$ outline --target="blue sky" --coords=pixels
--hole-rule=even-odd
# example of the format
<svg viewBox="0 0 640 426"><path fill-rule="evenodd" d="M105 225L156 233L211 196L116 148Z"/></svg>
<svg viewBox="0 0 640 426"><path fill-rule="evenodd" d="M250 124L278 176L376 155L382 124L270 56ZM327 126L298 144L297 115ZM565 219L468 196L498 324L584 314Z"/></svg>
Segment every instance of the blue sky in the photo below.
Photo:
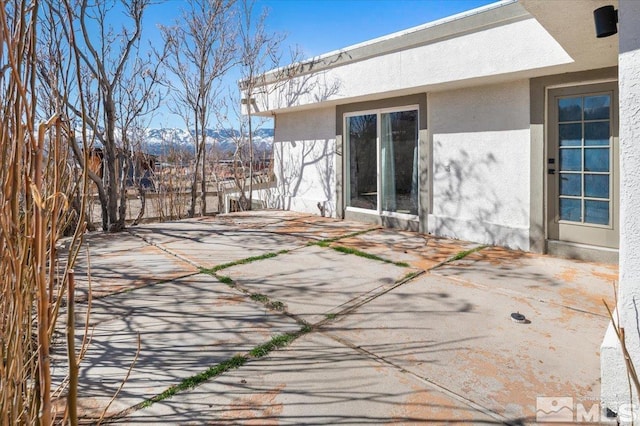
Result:
<svg viewBox="0 0 640 426"><path fill-rule="evenodd" d="M265 7L269 10L267 25L270 31L286 34L282 48L288 51L290 45L297 45L302 49L305 57L310 57L348 46L426 23L495 2L495 0L256 0L256 8L260 10ZM173 20L180 14L182 0L169 0L149 8L146 23L151 39L159 40L153 35L155 24L171 25ZM152 124L155 127L165 126L182 127L180 120L161 110ZM234 84L232 78L228 84Z"/></svg>
<svg viewBox="0 0 640 426"><path fill-rule="evenodd" d="M429 22L494 2L496 0L258 0L257 4L268 8L270 12L268 22L272 30L286 33L288 43L300 45L308 56L312 56L324 53Z"/></svg>

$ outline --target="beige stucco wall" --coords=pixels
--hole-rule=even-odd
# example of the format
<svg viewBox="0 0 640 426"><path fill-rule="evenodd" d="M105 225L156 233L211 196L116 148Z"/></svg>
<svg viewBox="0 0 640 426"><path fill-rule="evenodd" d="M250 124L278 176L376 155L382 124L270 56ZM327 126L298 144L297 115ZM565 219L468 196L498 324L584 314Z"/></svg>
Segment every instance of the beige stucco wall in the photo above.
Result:
<svg viewBox="0 0 640 426"><path fill-rule="evenodd" d="M427 44L369 58L342 66L338 65L293 78L285 84L274 85L267 96L260 96L258 100L259 110L264 111L302 107L323 103L339 103L349 99L361 101L381 98L381 94L388 94L383 97L419 92L426 92L451 85L462 86L475 84L485 84L505 79L505 76L532 75L547 67L571 64L572 59L534 18L529 18L460 35L456 37L437 40Z"/></svg>
<svg viewBox="0 0 640 426"><path fill-rule="evenodd" d="M428 219L429 232L439 235L486 243L496 244L524 250L529 250L530 200L530 156L529 83L527 79L513 82L430 94L428 100L429 118L432 152L432 186L431 213Z"/></svg>
<svg viewBox="0 0 640 426"><path fill-rule="evenodd" d="M528 79L505 83L458 90L430 93L427 100L427 139L420 149L426 160L423 169L430 177L432 191L423 187L420 191L432 195L421 202L425 227L423 231L438 235L528 250L530 218L530 92ZM341 171L341 156L336 154L336 110L332 107L277 115L274 148L274 167L277 183L270 200L270 207L320 214L317 202L325 206L327 215L335 216L337 211L336 177Z"/></svg>
<svg viewBox="0 0 640 426"><path fill-rule="evenodd" d="M640 366L640 328L638 320L638 313L640 306L640 103L640 26L638 20L640 16L640 2L633 0L619 0L619 100L620 104L619 123L620 159L620 231L618 312L621 327L625 329L625 343L637 372ZM627 415L619 419L622 424L630 424L633 420L637 423L640 418L638 394L634 391L633 400L629 393L627 370L618 339L610 325L601 348L602 401L603 406L622 415L626 403ZM634 416L629 416L628 405L632 401L636 404Z"/></svg>
<svg viewBox="0 0 640 426"><path fill-rule="evenodd" d="M335 108L329 107L316 110L281 114L276 117L274 141L274 172L276 176L276 187L270 196L269 207L319 214L318 202L324 207L326 216L335 216L336 196L335 184L336 180L335 159Z"/></svg>

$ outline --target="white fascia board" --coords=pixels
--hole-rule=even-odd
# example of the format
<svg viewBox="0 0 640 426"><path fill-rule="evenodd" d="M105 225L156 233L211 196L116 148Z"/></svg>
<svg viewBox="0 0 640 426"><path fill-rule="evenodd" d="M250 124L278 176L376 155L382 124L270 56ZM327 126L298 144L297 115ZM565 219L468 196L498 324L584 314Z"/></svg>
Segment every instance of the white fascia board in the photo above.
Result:
<svg viewBox="0 0 640 426"><path fill-rule="evenodd" d="M518 4L518 0L504 0L494 3L414 27L337 50L269 71L260 77L262 85L269 84L310 73L313 73L382 55L436 42L510 22L530 18L529 13ZM240 81L239 85L241 89L244 83Z"/></svg>
<svg viewBox="0 0 640 426"><path fill-rule="evenodd" d="M539 76L550 70L560 72L575 62L535 19L528 15L523 19L519 19L475 31L468 31L410 48L405 48L313 72L294 76L282 81L263 85L254 94L256 101L256 114L263 115L290 110L316 108L320 105L341 104L411 94L490 84Z"/></svg>

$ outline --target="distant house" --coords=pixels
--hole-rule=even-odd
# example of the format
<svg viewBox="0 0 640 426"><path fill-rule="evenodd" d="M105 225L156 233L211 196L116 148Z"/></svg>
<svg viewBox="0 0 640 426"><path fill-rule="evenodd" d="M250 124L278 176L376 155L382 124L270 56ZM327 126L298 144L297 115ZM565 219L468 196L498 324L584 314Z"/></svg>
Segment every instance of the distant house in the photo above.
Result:
<svg viewBox="0 0 640 426"><path fill-rule="evenodd" d="M155 190L154 173L158 158L156 155L140 152L136 152L131 156L127 157L126 161L128 162L128 174L127 185L131 186L135 186L139 185L143 188L149 190Z"/></svg>
<svg viewBox="0 0 640 426"><path fill-rule="evenodd" d="M140 185L146 189L155 189L155 185L153 181L155 167L157 160L157 156L140 152L136 152L130 155L126 155L122 150L118 149L117 154L116 170L120 169L125 161L128 167L127 186L132 187ZM104 166L105 156L102 148L92 148L89 152L89 166L91 171L104 180Z"/></svg>
<svg viewBox="0 0 640 426"><path fill-rule="evenodd" d="M274 171L277 181L269 202L274 207L319 214L320 207L329 215L512 248L611 262L620 258L620 289L628 305L635 294L640 299L640 0L506 0L340 50L264 74L250 105L256 115L275 116ZM627 382L619 363L603 354L603 399L615 412ZM607 5L619 10L619 33L598 39L594 29L594 10ZM630 344L640 360L638 331ZM632 308L625 308L620 321L632 320Z"/></svg>

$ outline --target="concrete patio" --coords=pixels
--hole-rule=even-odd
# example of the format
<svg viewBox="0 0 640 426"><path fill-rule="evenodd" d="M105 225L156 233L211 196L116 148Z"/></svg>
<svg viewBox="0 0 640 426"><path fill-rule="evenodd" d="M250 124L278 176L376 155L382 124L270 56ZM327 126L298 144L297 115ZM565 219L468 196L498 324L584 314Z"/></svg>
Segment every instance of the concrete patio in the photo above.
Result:
<svg viewBox="0 0 640 426"><path fill-rule="evenodd" d="M92 304L90 321L93 337L80 369L80 403L85 420L91 424L106 408L110 421L126 424L347 424L492 423L532 424L550 408L535 403L568 396L588 410L599 401L599 347L609 320L602 299L612 302L618 266L567 260L374 227L365 224L278 211L259 211L132 227L127 234L91 234L76 267L78 286L78 338L84 327L83 309L88 293L87 271L91 274ZM240 355L247 363L143 408L141 404L176 384ZM248 351L284 333L297 334L291 344L262 356L250 356ZM54 375L58 384L65 376L63 346L53 354ZM136 363L118 396L109 404L137 355ZM526 323L515 323L510 316L517 311L527 316Z"/></svg>

